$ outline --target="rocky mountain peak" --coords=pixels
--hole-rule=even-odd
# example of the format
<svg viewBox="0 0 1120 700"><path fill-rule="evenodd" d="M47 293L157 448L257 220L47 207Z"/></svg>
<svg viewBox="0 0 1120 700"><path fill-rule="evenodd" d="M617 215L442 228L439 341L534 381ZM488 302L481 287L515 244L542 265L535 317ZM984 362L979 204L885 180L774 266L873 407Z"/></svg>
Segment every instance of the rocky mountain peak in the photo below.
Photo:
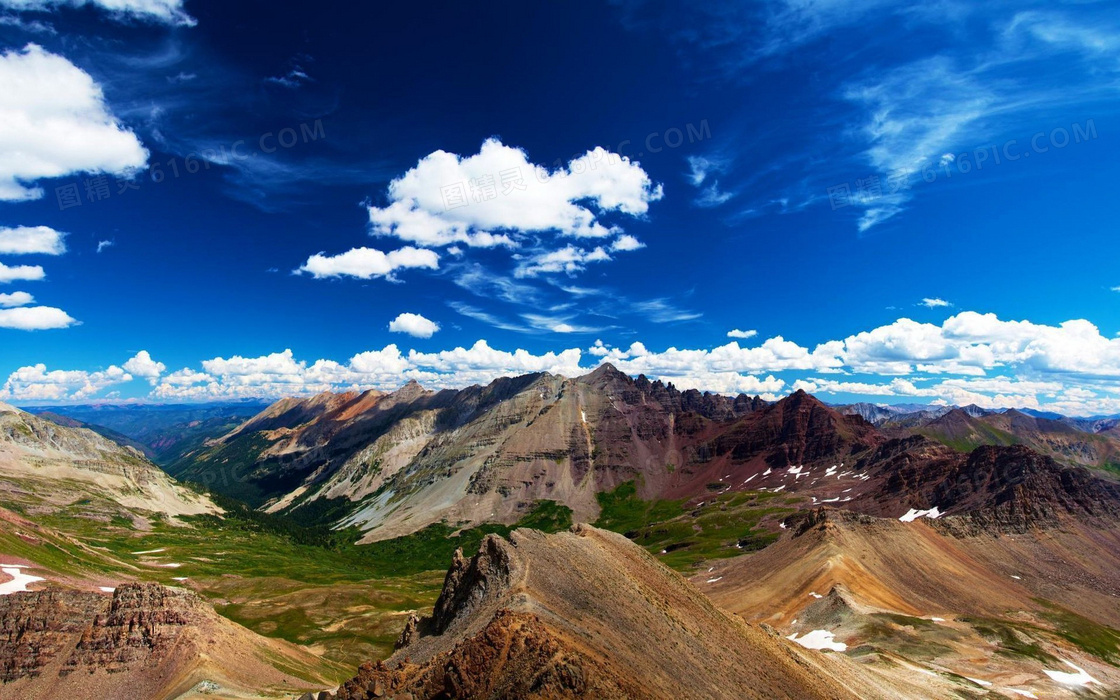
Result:
<svg viewBox="0 0 1120 700"><path fill-rule="evenodd" d="M452 563L446 575L443 588L433 610L432 627L435 634L442 634L458 620L473 615L490 600L497 598L508 589L519 567L512 556L510 543L495 535L488 535L482 542L478 553L468 561L463 555L461 548L456 550Z"/></svg>
<svg viewBox="0 0 1120 700"><path fill-rule="evenodd" d="M616 384L628 386L632 386L634 382L630 376L620 371L612 364L608 362L602 364L591 372L579 378L584 383L600 386L614 385Z"/></svg>

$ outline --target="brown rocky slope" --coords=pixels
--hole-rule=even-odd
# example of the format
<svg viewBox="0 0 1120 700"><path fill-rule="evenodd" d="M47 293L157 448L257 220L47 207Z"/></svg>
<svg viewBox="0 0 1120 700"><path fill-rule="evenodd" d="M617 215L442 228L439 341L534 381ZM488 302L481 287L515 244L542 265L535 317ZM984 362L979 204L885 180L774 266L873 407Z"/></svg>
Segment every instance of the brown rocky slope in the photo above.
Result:
<svg viewBox="0 0 1120 700"><path fill-rule="evenodd" d="M529 530L516 530L507 541L491 535L473 559L455 559L431 617L411 620L399 643L400 649L387 661L365 666L331 698L350 700L385 697L436 698L813 698L898 697L894 688L874 682L845 657L802 649L763 627L746 624L716 608L689 583L620 535L581 525L552 536Z"/></svg>
<svg viewBox="0 0 1120 700"><path fill-rule="evenodd" d="M230 697L263 697L289 694L296 689L320 685L325 682L311 670L321 665L317 659L293 645L261 637L219 616L193 592L150 584L130 584L119 587L112 595L56 589L0 596L0 699L61 698L99 700L106 698L169 698L191 693L192 687Z"/></svg>

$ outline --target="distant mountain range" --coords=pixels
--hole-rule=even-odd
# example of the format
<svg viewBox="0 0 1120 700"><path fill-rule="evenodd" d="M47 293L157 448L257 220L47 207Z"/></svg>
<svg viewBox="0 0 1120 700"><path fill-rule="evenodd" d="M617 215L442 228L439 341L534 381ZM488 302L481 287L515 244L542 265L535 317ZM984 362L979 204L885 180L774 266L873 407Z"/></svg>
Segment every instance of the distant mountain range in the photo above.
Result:
<svg viewBox="0 0 1120 700"><path fill-rule="evenodd" d="M996 413L973 407L881 411L866 404L835 409L801 391L773 404L748 396L729 397L675 389L671 384L629 377L607 364L575 380L546 374L500 379L486 386L434 392L412 383L397 391L331 394L279 401L222 436L207 441L165 465L169 473L275 513L316 514L337 525L359 527L368 542L403 535L442 521L467 526L490 522L515 522L543 499L571 507L576 520L594 521L599 512L598 495L633 481L641 498L701 501L714 494L760 489L890 517L936 507L943 512L981 512L1016 478L1000 472L1007 459L1027 459L1015 446L1030 447L1043 497L1054 502L1045 517L1078 510L1048 480L1062 480L1063 470L1092 466L1103 479L1115 468L1120 442L1107 431L1091 434L1069 424L1014 411ZM959 470L981 467L992 473L979 493L949 490L943 483ZM1010 511L995 518L1004 528L1022 529L1041 513L1005 505ZM996 448L987 461L969 461L969 454L982 445ZM901 485L901 463L924 465Z"/></svg>
<svg viewBox="0 0 1120 700"><path fill-rule="evenodd" d="M225 403L201 404L109 404L38 406L25 408L28 412L66 426L88 428L121 444L125 444L141 450L149 459L162 464L178 459L182 453L198 447L207 439L224 434L271 403L248 400Z"/></svg>

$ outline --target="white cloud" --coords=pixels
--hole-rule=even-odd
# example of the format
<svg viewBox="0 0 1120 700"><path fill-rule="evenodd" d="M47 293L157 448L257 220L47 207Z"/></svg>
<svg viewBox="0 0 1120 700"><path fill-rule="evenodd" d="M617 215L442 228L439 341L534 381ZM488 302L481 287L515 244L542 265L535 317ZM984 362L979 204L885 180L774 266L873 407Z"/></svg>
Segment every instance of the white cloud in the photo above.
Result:
<svg viewBox="0 0 1120 700"><path fill-rule="evenodd" d="M323 253L312 255L297 272L306 272L317 278L348 276L363 279L370 279L379 277L394 278L393 274L396 270L417 268L438 269L439 256L430 250L407 247L385 253L379 250L362 247L334 256L327 256Z"/></svg>
<svg viewBox="0 0 1120 700"><path fill-rule="evenodd" d="M692 202L697 206L704 208L710 208L718 206L730 200L735 194L721 190L718 181L711 178L713 174L727 172L728 161L723 158L712 156L689 156L687 160L689 167L687 177L690 183L701 190L700 195Z"/></svg>
<svg viewBox="0 0 1120 700"><path fill-rule="evenodd" d="M555 273L562 272L570 275L583 271L588 263L610 261L611 257L603 247L599 246L592 249L579 248L573 245L568 245L561 249L538 253L521 259L514 273L517 278L535 277L543 273Z"/></svg>
<svg viewBox="0 0 1120 700"><path fill-rule="evenodd" d="M402 313L389 323L389 331L397 333L403 333L420 338L431 338L434 334L440 330L440 325L418 314L408 313Z"/></svg>
<svg viewBox="0 0 1120 700"><path fill-rule="evenodd" d="M41 306L22 306L15 308L0 309L0 328L4 328L30 331L67 328L79 322L60 309Z"/></svg>
<svg viewBox="0 0 1120 700"><path fill-rule="evenodd" d="M153 386L157 383L159 378L166 369L166 365L160 362L154 361L147 350L141 350L132 358L122 365L124 370L137 377L147 379Z"/></svg>
<svg viewBox="0 0 1120 700"><path fill-rule="evenodd" d="M0 284L20 280L35 281L45 279L45 272L41 266L32 266L26 265L12 266L8 266L0 261Z"/></svg>
<svg viewBox="0 0 1120 700"><path fill-rule="evenodd" d="M624 372L673 382L676 386L729 393L747 392L771 399L792 388L831 394L910 397L946 403L1001 407L1041 408L1077 415L1120 412L1120 338L1105 337L1087 320L1072 320L1056 325L1003 320L994 315L967 311L952 316L939 325L903 319L840 339L824 341L811 348L777 336L748 347L733 341L717 347L652 349L639 341L622 348L598 340L585 352L575 347L536 355L521 348L511 352L494 348L486 341L439 352L402 351L395 345L360 353L343 362L323 358L312 362L297 359L290 350L258 357L220 357L168 374L145 353L130 359L121 371L52 373L49 382L41 365L13 372L0 398L33 396L69 397L85 387L108 387L123 375L159 378L150 396L161 399L184 400L260 396L304 395L321 391L373 388L393 389L409 378L434 388L458 387L530 372L550 372L570 377L586 373L598 362L612 362ZM540 314L529 323L554 332L584 331L563 318ZM85 389L84 398L97 390Z"/></svg>
<svg viewBox="0 0 1120 700"><path fill-rule="evenodd" d="M918 173L942 160L950 149L964 141L987 135L977 127L979 122L1000 101L984 81L943 57L934 57L896 68L881 75L878 79L851 86L844 92L847 99L866 108L867 120L860 131L868 144L865 157L877 172L902 182L904 178L912 183ZM891 197L873 197L860 224L861 232L899 213L910 194L904 190Z"/></svg>
<svg viewBox="0 0 1120 700"><path fill-rule="evenodd" d="M31 227L21 226L19 227L0 227L0 254L9 254L13 255L32 254L59 255L66 251L66 247L63 241L65 234L46 226Z"/></svg>
<svg viewBox="0 0 1120 700"><path fill-rule="evenodd" d="M628 234L624 234L617 238L611 245L611 250L615 252L625 252L637 250L646 247L643 243L633 236Z"/></svg>
<svg viewBox="0 0 1120 700"><path fill-rule="evenodd" d="M120 367L112 366L103 371L91 372L72 370L58 370L48 371L44 364L21 367L11 374L0 389L0 400L47 401L79 400L91 398L106 388L132 380L131 376Z"/></svg>
<svg viewBox="0 0 1120 700"><path fill-rule="evenodd" d="M758 332L755 330L745 330L733 329L726 334L728 338L743 339L748 339L757 336Z"/></svg>
<svg viewBox="0 0 1120 700"><path fill-rule="evenodd" d="M637 163L598 147L554 171L530 162L524 150L503 145L496 137L484 141L478 154L465 157L439 150L421 159L417 165L389 184L389 205L369 207L373 235L392 236L422 247L439 247L458 244L477 247L518 246L527 236L550 233L579 238L606 238L620 233L617 227L600 221L602 215L614 212L633 217L646 215L650 203L661 198L662 191Z"/></svg>
<svg viewBox="0 0 1120 700"><path fill-rule="evenodd" d="M0 307L9 308L29 305L34 302L33 296L26 292L19 291L8 294L0 294Z"/></svg>
<svg viewBox="0 0 1120 700"><path fill-rule="evenodd" d="M923 298L920 304L929 308L951 307L953 304L945 300L938 298Z"/></svg>
<svg viewBox="0 0 1120 700"><path fill-rule="evenodd" d="M640 301L631 303L631 309L633 313L643 316L657 323L666 323L687 321L700 318L702 313L681 309L664 299L652 299L654 300Z"/></svg>
<svg viewBox="0 0 1120 700"><path fill-rule="evenodd" d="M690 183L696 187L700 187L711 173L721 173L726 172L727 162L725 159L715 157L699 156L688 156L687 160L689 167L689 171L687 177Z"/></svg>
<svg viewBox="0 0 1120 700"><path fill-rule="evenodd" d="M96 250L97 253L101 253L106 249L115 245L114 241L110 240L102 240L97 243Z"/></svg>
<svg viewBox="0 0 1120 700"><path fill-rule="evenodd" d="M290 89L296 89L305 84L314 81L302 68L296 65L287 73L283 75L266 78L265 82L278 85Z"/></svg>
<svg viewBox="0 0 1120 700"><path fill-rule="evenodd" d="M62 6L79 7L87 5L98 7L110 13L116 19L139 19L177 25L193 26L197 22L184 12L182 0L0 0L0 6L19 11L48 11Z"/></svg>
<svg viewBox="0 0 1120 700"><path fill-rule="evenodd" d="M186 369L166 375L151 395L164 399L193 400L215 398L303 395L332 390L377 388L394 390L407 380L414 379L432 388L462 387L470 384L487 383L498 377L537 372L549 372L574 376L587 370L580 367L581 352L577 349L534 355L524 350L509 352L493 349L483 339L468 348L459 348L433 353L422 353L412 350L404 356L396 345L357 354L344 364L322 359L310 364L295 359L290 350L256 358L216 358L202 362L204 373Z"/></svg>
<svg viewBox="0 0 1120 700"><path fill-rule="evenodd" d="M734 197L734 194L720 189L718 180L714 180L709 186L703 188L700 195L694 200L694 204L702 208L713 208L722 204Z"/></svg>
<svg viewBox="0 0 1120 700"><path fill-rule="evenodd" d="M146 166L148 153L134 134L109 113L102 91L89 75L62 57L48 52L36 45L30 44L21 51L10 50L0 55L0 155L0 200L18 201L41 198L44 190L31 184L39 180L79 172L129 175Z"/></svg>

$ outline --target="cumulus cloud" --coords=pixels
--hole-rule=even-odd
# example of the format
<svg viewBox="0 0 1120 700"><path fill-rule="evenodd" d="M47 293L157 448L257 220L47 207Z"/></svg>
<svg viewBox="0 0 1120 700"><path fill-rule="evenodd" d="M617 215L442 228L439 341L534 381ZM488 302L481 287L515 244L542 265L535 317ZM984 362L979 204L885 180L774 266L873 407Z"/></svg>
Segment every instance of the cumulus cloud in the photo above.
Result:
<svg viewBox="0 0 1120 700"><path fill-rule="evenodd" d="M679 387L731 393L745 392L771 399L793 389L839 395L910 397L927 401L995 407L1041 408L1077 415L1120 412L1120 338L1107 338L1087 320L1072 320L1055 325L1001 319L994 315L969 311L956 314L938 325L906 319L810 347L778 336L750 345L731 342L717 347L652 349L638 340L623 348L598 340L587 351L571 348L537 354L521 349L506 352L481 339L470 347L426 353L390 345L355 355L346 361L297 359L290 350L257 357L218 357L168 374L144 352L129 360L122 369L89 375L83 372L51 373L55 380L47 381L45 367L22 368L11 376L0 398L75 396L89 387L108 387L122 375L141 376L155 382L151 397L174 400L302 395L328 390L393 389L409 378L436 389L488 382L497 377L541 371L576 377L607 361L627 373L670 381ZM542 315L532 321L558 332L571 331L563 319Z"/></svg>
<svg viewBox="0 0 1120 700"><path fill-rule="evenodd" d="M0 160L0 200L17 201L41 198L44 190L31 184L39 180L79 172L130 175L146 165L148 152L133 133L126 128L108 111L101 88L89 75L62 57L51 53L34 44L29 44L22 51L10 50L0 55L0 150L6 157Z"/></svg>
<svg viewBox="0 0 1120 700"><path fill-rule="evenodd" d="M726 333L728 338L743 339L748 339L757 336L758 332L755 330L744 330L734 329Z"/></svg>
<svg viewBox="0 0 1120 700"><path fill-rule="evenodd" d="M362 247L334 256L328 256L323 253L313 255L296 272L306 272L317 278L325 278L346 276L367 279L382 277L394 279L393 274L396 270L418 268L439 269L439 256L433 251L409 246L386 253L380 250Z"/></svg>
<svg viewBox="0 0 1120 700"><path fill-rule="evenodd" d="M19 227L0 227L0 254L20 255L31 254L60 255L67 250L63 241L65 234L46 226L39 226L31 227L21 226Z"/></svg>
<svg viewBox="0 0 1120 700"><path fill-rule="evenodd" d="M374 235L394 236L417 245L438 246L458 244L493 246L492 232L533 233L555 232L566 236L600 238L611 236L617 230L599 221L599 214L615 211L635 217L646 214L650 202L662 198L661 186L655 186L641 167L627 158L597 147L555 172L531 163L523 150L505 145L494 137L484 142L478 154L465 157L443 151L433 152L389 186L390 205L369 207Z"/></svg>
<svg viewBox="0 0 1120 700"><path fill-rule="evenodd" d="M0 307L9 308L29 305L34 302L33 296L26 292L19 291L8 294L0 294Z"/></svg>
<svg viewBox="0 0 1120 700"><path fill-rule="evenodd" d="M434 334L440 330L440 325L428 319L421 315L412 313L402 313L389 323L389 331L397 333L403 333L420 338L431 338Z"/></svg>
<svg viewBox="0 0 1120 700"><path fill-rule="evenodd" d="M45 279L45 272L41 266L32 266L26 265L12 266L8 266L0 261L0 284L7 283L18 280L35 281Z"/></svg>
<svg viewBox="0 0 1120 700"><path fill-rule="evenodd" d="M57 308L41 306L21 306L16 308L0 309L0 328L23 330L31 331L67 328L78 323L78 321L62 310Z"/></svg>
<svg viewBox="0 0 1120 700"><path fill-rule="evenodd" d="M151 357L149 352L145 350L141 350L123 365L123 369L134 376L146 379L154 386L166 369L166 365L160 362L154 361Z"/></svg>
<svg viewBox="0 0 1120 700"><path fill-rule="evenodd" d="M91 372L72 370L56 370L48 371L45 364L39 364L22 367L11 374L0 389L0 400L43 401L58 401L87 399L112 386L133 380L131 376L120 367L112 366L102 371Z"/></svg>
<svg viewBox="0 0 1120 700"><path fill-rule="evenodd" d="M175 25L193 26L197 22L183 10L183 0L0 0L0 6L18 11L46 11L65 6L74 7L93 6L108 12L111 17L122 20L135 19L158 22Z"/></svg>
<svg viewBox="0 0 1120 700"><path fill-rule="evenodd" d="M487 383L498 377L546 371L573 377L586 371L580 367L581 352L577 349L535 355L521 349L511 352L494 349L483 339L468 348L459 347L434 353L422 353L411 349L406 355L395 345L354 355L345 363L322 359L310 363L296 359L290 350L254 358L216 358L202 362L204 372L185 369L167 375L152 392L153 396L165 399L193 400L215 398L303 395L329 390L394 389L407 380L414 379L432 388L458 388L475 383Z"/></svg>
<svg viewBox="0 0 1120 700"><path fill-rule="evenodd" d="M611 246L611 250L615 252L627 252L636 250L646 247L643 243L633 236L628 234L624 234L615 240Z"/></svg>

